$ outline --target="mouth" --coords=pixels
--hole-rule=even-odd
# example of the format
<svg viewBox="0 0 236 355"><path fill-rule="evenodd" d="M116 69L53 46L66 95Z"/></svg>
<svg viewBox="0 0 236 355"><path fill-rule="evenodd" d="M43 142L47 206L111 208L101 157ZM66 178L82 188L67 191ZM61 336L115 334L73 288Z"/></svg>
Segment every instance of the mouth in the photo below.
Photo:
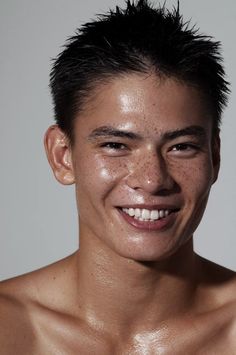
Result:
<svg viewBox="0 0 236 355"><path fill-rule="evenodd" d="M153 209L152 210L137 208L122 208L122 211L127 214L131 217L140 221L148 221L153 222L166 217L172 212L172 210L166 209L159 209L161 210Z"/></svg>
<svg viewBox="0 0 236 355"><path fill-rule="evenodd" d="M118 209L121 214L126 221L133 226L139 229L156 230L161 230L167 228L173 224L176 217L176 213L180 210L177 208L166 206L161 207L152 208L148 207L146 208L130 207L119 207Z"/></svg>

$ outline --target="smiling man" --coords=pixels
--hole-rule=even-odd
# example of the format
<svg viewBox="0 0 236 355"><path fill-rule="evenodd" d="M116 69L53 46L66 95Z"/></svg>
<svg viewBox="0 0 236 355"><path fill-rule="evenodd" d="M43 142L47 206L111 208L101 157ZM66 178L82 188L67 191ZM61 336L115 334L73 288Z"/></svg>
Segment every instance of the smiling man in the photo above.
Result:
<svg viewBox="0 0 236 355"><path fill-rule="evenodd" d="M2 354L230 354L236 354L236 339L235 300L236 288L235 273L200 257L193 251L193 234L202 218L211 188L217 179L220 160L220 146L219 131L221 115L228 91L219 53L219 44L193 30L183 22L178 10L170 12L164 8L153 9L146 1L139 1L135 4L128 2L125 10L118 9L84 26L68 43L56 60L51 74L51 85L57 123L49 128L45 136L45 145L49 162L57 180L63 184L75 184L79 221L80 250L63 260L38 271L1 283L1 309L0 338Z"/></svg>

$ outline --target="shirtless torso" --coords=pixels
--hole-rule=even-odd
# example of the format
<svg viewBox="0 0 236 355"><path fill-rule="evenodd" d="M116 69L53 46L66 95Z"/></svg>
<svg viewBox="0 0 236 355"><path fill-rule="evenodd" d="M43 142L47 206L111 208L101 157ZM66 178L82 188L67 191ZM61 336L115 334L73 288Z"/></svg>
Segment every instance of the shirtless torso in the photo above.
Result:
<svg viewBox="0 0 236 355"><path fill-rule="evenodd" d="M54 355L91 354L105 355L116 354L135 354L139 355L148 354L208 354L231 355L236 354L236 279L234 273L200 258L204 277L201 273L202 283L197 286L194 304L186 308L181 315L171 315L154 329L135 332L129 324L124 324L123 332L117 332L111 328L110 333L106 327L100 326L98 321L93 323L83 308L83 301L75 306L72 299L74 295L69 291L73 281L70 269L77 254L43 269L2 283L0 289L1 297L0 310L1 318L0 330L1 355L29 354L40 355L50 354ZM141 318L145 321L145 314L139 309ZM84 294L82 289L78 293ZM94 299L96 303L96 294ZM214 282L217 277L218 281Z"/></svg>

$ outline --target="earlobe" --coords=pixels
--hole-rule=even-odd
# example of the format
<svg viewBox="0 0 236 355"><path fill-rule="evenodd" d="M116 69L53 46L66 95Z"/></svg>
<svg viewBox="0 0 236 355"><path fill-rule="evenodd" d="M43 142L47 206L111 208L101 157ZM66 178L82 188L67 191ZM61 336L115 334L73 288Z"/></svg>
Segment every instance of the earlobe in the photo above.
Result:
<svg viewBox="0 0 236 355"><path fill-rule="evenodd" d="M67 138L62 130L56 125L52 125L54 126L50 126L46 132L44 139L44 143L47 156L49 163L53 171L54 175L59 182L65 185L69 185L74 183L74 172L72 160L72 155L70 146Z"/></svg>

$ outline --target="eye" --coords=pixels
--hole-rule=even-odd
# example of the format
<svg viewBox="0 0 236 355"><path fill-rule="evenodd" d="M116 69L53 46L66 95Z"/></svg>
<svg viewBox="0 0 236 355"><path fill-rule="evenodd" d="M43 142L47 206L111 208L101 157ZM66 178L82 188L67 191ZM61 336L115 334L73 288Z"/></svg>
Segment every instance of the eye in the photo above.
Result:
<svg viewBox="0 0 236 355"><path fill-rule="evenodd" d="M130 149L126 144L119 142L110 141L106 142L101 142L100 145L99 145L105 155L113 157L118 157L125 156L130 153Z"/></svg>
<svg viewBox="0 0 236 355"><path fill-rule="evenodd" d="M172 150L175 151L183 151L190 150L195 148L192 144L182 143L178 144L174 146L173 146Z"/></svg>
<svg viewBox="0 0 236 355"><path fill-rule="evenodd" d="M181 157L184 156L182 157L189 156L187 157L195 156L200 149L201 148L197 145L192 143L180 143L176 144L169 149L169 152L175 155L177 155Z"/></svg>
<svg viewBox="0 0 236 355"><path fill-rule="evenodd" d="M115 142L107 142L102 144L101 143L101 147L106 148L113 150L123 150L127 148L123 143Z"/></svg>

